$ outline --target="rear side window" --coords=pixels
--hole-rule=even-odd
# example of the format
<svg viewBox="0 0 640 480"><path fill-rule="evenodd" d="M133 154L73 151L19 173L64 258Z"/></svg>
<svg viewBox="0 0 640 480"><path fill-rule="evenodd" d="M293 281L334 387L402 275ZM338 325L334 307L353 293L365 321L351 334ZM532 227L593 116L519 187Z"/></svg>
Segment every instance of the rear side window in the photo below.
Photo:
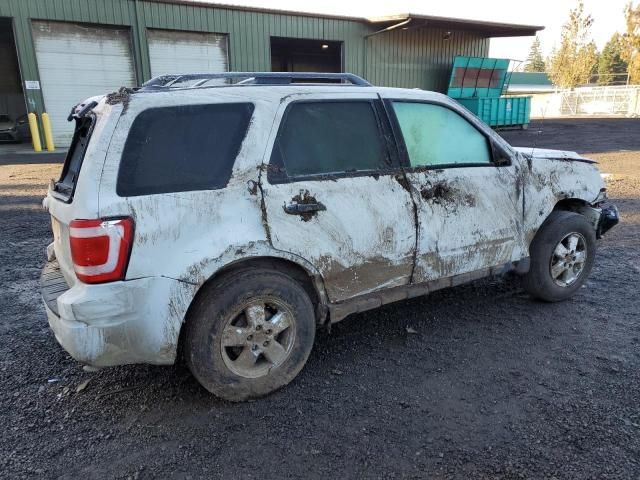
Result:
<svg viewBox="0 0 640 480"><path fill-rule="evenodd" d="M123 152L119 170L116 191L119 196L134 196L160 193L218 189L225 187L230 177L234 162L246 134L254 106L249 103L229 104L191 105L148 109L138 115L132 124Z"/></svg>
<svg viewBox="0 0 640 480"><path fill-rule="evenodd" d="M287 178L320 175L343 174L347 172L372 171L389 168L389 159L384 138L373 102L369 101L341 101L337 102L297 102L290 105L285 113L274 147L271 158L270 179L281 177Z"/></svg>
<svg viewBox="0 0 640 480"><path fill-rule="evenodd" d="M424 166L491 164L492 158L487 138L463 117L454 111L442 106L434 104L409 102L393 102L393 106L407 150L411 167Z"/></svg>

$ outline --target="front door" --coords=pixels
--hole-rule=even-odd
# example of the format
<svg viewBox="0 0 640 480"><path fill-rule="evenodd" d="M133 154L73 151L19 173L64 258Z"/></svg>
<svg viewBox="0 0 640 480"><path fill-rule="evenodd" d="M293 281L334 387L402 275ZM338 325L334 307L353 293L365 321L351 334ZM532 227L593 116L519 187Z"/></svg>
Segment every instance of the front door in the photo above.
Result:
<svg viewBox="0 0 640 480"><path fill-rule="evenodd" d="M265 158L266 167L261 182L268 226L272 244L275 248L302 257L314 265L322 275L330 301L337 302L384 288L409 284L417 238L411 196L396 179L400 172L396 156L388 143L391 137L388 124L376 94L354 94L334 94L296 95L280 106Z"/></svg>
<svg viewBox="0 0 640 480"><path fill-rule="evenodd" d="M519 185L517 168L504 153L498 156L490 139L492 135L449 105L411 100L389 100L386 104L404 149L407 179L411 185L418 208L419 226L418 249L413 282L432 281L498 266L517 260L522 256L522 194Z"/></svg>

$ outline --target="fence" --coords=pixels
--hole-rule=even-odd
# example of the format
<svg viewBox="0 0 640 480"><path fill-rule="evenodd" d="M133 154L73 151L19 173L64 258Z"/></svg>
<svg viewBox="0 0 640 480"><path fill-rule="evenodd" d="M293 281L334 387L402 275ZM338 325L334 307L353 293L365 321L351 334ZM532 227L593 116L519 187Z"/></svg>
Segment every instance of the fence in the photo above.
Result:
<svg viewBox="0 0 640 480"><path fill-rule="evenodd" d="M630 86L607 86L581 87L570 90L561 90L550 93L533 95L531 117L551 117L585 115L605 115L640 116L640 85L632 85Z"/></svg>

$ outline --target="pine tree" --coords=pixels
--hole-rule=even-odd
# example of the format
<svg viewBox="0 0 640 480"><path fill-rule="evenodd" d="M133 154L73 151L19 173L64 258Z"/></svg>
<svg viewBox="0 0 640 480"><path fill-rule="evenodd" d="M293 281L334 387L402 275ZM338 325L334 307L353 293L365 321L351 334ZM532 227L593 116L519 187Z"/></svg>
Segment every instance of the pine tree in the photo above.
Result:
<svg viewBox="0 0 640 480"><path fill-rule="evenodd" d="M629 81L633 84L640 84L640 3L634 7L630 2L625 9L625 14L627 26L627 31L624 37L624 45L622 59L628 63Z"/></svg>
<svg viewBox="0 0 640 480"><path fill-rule="evenodd" d="M571 10L568 21L563 25L562 29L560 46L551 56L548 67L548 72L553 83L559 87L572 88L588 82L597 62L597 50L590 36L590 30L593 23L593 18L584 12L584 3L579 0L576 7Z"/></svg>
<svg viewBox="0 0 640 480"><path fill-rule="evenodd" d="M524 68L524 72L545 72L545 62L542 55L541 45L538 36L536 36L531 46Z"/></svg>
<svg viewBox="0 0 640 480"><path fill-rule="evenodd" d="M603 85L612 85L626 82L626 74L628 66L622 57L625 46L623 37L617 31L606 44L600 56L598 66L598 84Z"/></svg>

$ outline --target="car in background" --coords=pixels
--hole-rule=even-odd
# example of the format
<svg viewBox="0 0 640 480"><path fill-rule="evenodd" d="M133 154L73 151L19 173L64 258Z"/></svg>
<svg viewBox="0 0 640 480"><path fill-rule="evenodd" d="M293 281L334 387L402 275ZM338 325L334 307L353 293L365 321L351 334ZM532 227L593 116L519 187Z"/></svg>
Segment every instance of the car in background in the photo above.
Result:
<svg viewBox="0 0 640 480"><path fill-rule="evenodd" d="M30 135L27 115L21 116L13 120L8 114L0 114L0 142L7 142L18 143L30 140Z"/></svg>

